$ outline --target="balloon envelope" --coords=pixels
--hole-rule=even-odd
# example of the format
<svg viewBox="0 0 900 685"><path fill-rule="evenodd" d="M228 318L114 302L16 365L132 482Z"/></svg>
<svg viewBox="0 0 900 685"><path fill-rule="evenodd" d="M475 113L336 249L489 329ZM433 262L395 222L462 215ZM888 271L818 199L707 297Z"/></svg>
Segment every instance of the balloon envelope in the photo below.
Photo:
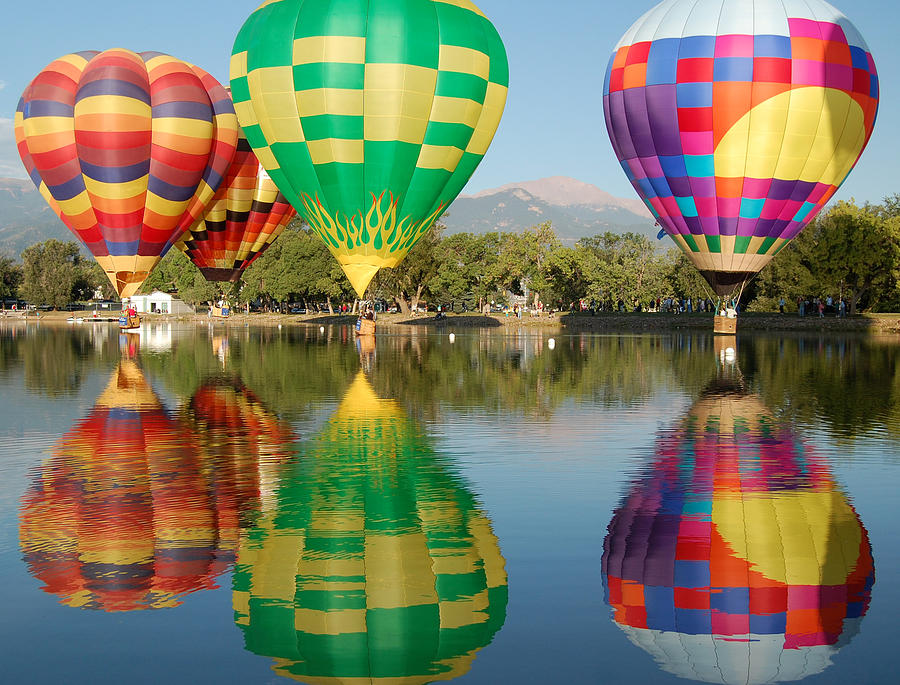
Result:
<svg viewBox="0 0 900 685"><path fill-rule="evenodd" d="M376 0L364 3L317 0L277 0L263 4L249 17L236 38L231 63L232 92L238 118L259 159L286 197L328 246L361 296L378 268L396 266L458 194L486 152L500 120L505 103L508 81L507 59L500 36L481 11L468 0L445 1L414 0L398 3Z"/></svg>
<svg viewBox="0 0 900 685"><path fill-rule="evenodd" d="M101 52L89 51L66 55L48 65L25 89L16 112L15 131L19 154L29 174L51 208L96 258L120 296L132 296L164 253L202 214L224 178L237 142L237 123L230 98L220 84L203 70L165 54L114 49Z"/></svg>
<svg viewBox="0 0 900 685"><path fill-rule="evenodd" d="M623 36L610 59L604 84L604 112L609 136L622 168L657 221L688 256L719 295L730 294L754 275L825 206L857 161L872 132L878 105L878 81L874 62L864 40L846 17L822 0L665 0L641 17Z"/></svg>
<svg viewBox="0 0 900 685"><path fill-rule="evenodd" d="M267 172L262 169L245 136L239 131L237 148L224 182L220 187L202 219L189 230L177 244L209 281L237 281L245 268L267 249L282 232L296 212L280 192Z"/></svg>

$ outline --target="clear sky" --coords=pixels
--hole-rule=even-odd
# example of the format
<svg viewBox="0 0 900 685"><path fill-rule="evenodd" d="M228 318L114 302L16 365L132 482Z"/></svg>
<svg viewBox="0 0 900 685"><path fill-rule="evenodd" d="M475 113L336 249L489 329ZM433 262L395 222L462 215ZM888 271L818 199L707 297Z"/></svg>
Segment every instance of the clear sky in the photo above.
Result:
<svg viewBox="0 0 900 685"><path fill-rule="evenodd" d="M510 90L505 115L490 150L465 191L469 192L552 175L566 175L594 184L618 196L635 197L614 156L605 129L602 111L603 78L609 54L627 28L657 0L554 0L548 3L524 0L475 0L499 30L507 48L510 66ZM234 35L260 0L156 0L150 3L131 0L29 0L5 3L0 51L0 176L25 176L14 147L12 120L19 96L29 80L49 62L68 52L116 47L166 52L205 68L225 84ZM859 163L837 197L876 201L900 190L898 130L900 126L900 41L897 37L900 5L896 0L836 0L832 3L848 15L865 37L874 56L881 83L881 103L874 134Z"/></svg>

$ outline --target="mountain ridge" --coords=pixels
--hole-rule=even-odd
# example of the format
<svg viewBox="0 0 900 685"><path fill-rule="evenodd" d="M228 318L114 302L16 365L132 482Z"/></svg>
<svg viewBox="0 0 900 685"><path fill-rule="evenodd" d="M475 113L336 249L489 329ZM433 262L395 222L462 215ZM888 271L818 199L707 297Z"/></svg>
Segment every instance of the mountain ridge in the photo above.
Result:
<svg viewBox="0 0 900 685"><path fill-rule="evenodd" d="M484 233L493 231L520 233L537 224L550 221L558 237L564 242L572 242L601 233L610 232L616 233L633 232L655 238L658 231L654 220L643 203L638 199L618 198L594 185L566 176L554 176L536 180L512 183L470 194L462 194L450 205L448 213L443 220L448 235L461 232Z"/></svg>
<svg viewBox="0 0 900 685"><path fill-rule="evenodd" d="M619 233L630 231L655 238L658 229L642 202L636 199L618 198L594 185L564 176L553 177L506 184L499 187L459 196L451 205L443 221L446 235L463 232L477 233L498 232L520 233L539 223L550 220L558 237L565 243L573 243L580 239L609 231ZM0 252L18 258L23 249L34 243L53 238L66 241L76 239L48 206L29 179L0 178Z"/></svg>

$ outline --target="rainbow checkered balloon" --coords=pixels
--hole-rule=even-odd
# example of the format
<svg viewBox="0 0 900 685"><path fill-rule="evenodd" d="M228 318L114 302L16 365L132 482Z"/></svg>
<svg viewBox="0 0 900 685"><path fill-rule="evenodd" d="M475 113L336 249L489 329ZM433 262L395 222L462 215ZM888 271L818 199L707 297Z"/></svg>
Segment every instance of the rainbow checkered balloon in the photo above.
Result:
<svg viewBox="0 0 900 685"><path fill-rule="evenodd" d="M232 103L225 89L206 71L165 54L113 49L102 52L88 51L66 55L49 64L25 89L15 114L15 133L18 151L28 173L53 211L92 253L121 297L134 295L161 257L202 215L225 176L237 144L237 123Z"/></svg>
<svg viewBox="0 0 900 685"><path fill-rule="evenodd" d="M878 106L879 86L873 58L859 32L843 14L822 0L665 0L641 17L624 35L610 59L604 85L604 114L612 145L625 173L657 221L691 259L718 295L732 294L764 267L828 202L858 160L872 132Z"/></svg>
<svg viewBox="0 0 900 685"><path fill-rule="evenodd" d="M748 684L797 680L826 670L833 656L855 633L869 605L875 568L866 530L825 464L788 426L780 425L757 397L732 390L712 392L698 400L680 426L658 439L652 467L637 481L609 524L602 561L607 603L613 608L613 619L633 643L650 653L663 669L681 677L707 682Z"/></svg>

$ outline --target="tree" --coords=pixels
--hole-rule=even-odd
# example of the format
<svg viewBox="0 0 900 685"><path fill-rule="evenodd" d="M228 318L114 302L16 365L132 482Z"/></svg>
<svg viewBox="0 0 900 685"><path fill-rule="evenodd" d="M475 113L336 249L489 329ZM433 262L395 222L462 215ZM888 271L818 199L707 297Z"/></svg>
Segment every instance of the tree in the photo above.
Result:
<svg viewBox="0 0 900 685"><path fill-rule="evenodd" d="M865 205L861 208L851 202L840 202L810 224L793 242L792 247L801 265L814 275L817 294L832 293L847 296L850 315L855 314L861 302L869 308L875 308L882 302L896 297L900 259L900 217L897 213L898 200L895 196L887 199L884 206Z"/></svg>
<svg viewBox="0 0 900 685"><path fill-rule="evenodd" d="M549 289L548 274L546 268L546 262L549 254L555 249L559 248L560 244L553 230L551 222L547 221L532 227L520 234L510 233L502 234L500 249L496 266L496 279L508 290L515 292L524 292L528 288L531 292L535 308L541 299L541 294Z"/></svg>
<svg viewBox="0 0 900 685"><path fill-rule="evenodd" d="M4 255L0 255L0 298L12 298L16 297L23 278L23 271L22 266L18 264L10 257Z"/></svg>
<svg viewBox="0 0 900 685"><path fill-rule="evenodd" d="M80 254L78 244L72 241L64 242L54 239L31 245L22 252L23 266L23 276L20 292L24 300L36 305L48 305L56 309L63 309L72 299L77 276L77 269L83 259Z"/></svg>
<svg viewBox="0 0 900 685"><path fill-rule="evenodd" d="M308 308L312 299L325 298L329 311L333 312L332 299L350 298L351 287L338 262L330 253L324 243L300 219L294 219L267 251L252 263L244 273L240 296L241 301L261 300L280 304L301 298Z"/></svg>
<svg viewBox="0 0 900 685"><path fill-rule="evenodd" d="M650 238L635 233L617 234L607 233L578 241L578 248L587 252L584 261L584 271L587 282L585 297L614 306L620 301L628 307L640 304L645 307L667 289L665 258L658 254Z"/></svg>
<svg viewBox="0 0 900 685"><path fill-rule="evenodd" d="M419 303L429 292L429 287L440 269L440 254L438 248L441 241L442 224L436 223L418 240L402 262L395 267L380 270L373 281L373 292L382 292L395 301L404 315L417 308Z"/></svg>
<svg viewBox="0 0 900 685"><path fill-rule="evenodd" d="M587 291L586 261L594 256L583 248L557 247L548 254L545 264L545 272L544 276L547 289L559 304L561 309L581 299Z"/></svg>
<svg viewBox="0 0 900 685"><path fill-rule="evenodd" d="M172 248L156 265L142 285L140 292L147 294L157 290L164 292L169 292L177 289L177 282L185 278L185 273L197 270L180 249Z"/></svg>
<svg viewBox="0 0 900 685"><path fill-rule="evenodd" d="M93 299L98 292L103 299L109 300L118 299L117 294L105 272L95 260L89 258L80 260L76 265L76 276L71 299L84 301Z"/></svg>
<svg viewBox="0 0 900 685"><path fill-rule="evenodd" d="M432 282L431 289L436 296L445 301L458 301L477 300L481 309L486 301L503 299L502 285L499 279L497 266L502 238L498 233L475 235L468 233L460 233L448 237L441 241L437 254L439 265L436 274Z"/></svg>
<svg viewBox="0 0 900 685"><path fill-rule="evenodd" d="M697 268L679 248L670 248L665 255L667 294L673 294L679 297L688 298L705 298L710 297L712 292L708 284L702 276Z"/></svg>

